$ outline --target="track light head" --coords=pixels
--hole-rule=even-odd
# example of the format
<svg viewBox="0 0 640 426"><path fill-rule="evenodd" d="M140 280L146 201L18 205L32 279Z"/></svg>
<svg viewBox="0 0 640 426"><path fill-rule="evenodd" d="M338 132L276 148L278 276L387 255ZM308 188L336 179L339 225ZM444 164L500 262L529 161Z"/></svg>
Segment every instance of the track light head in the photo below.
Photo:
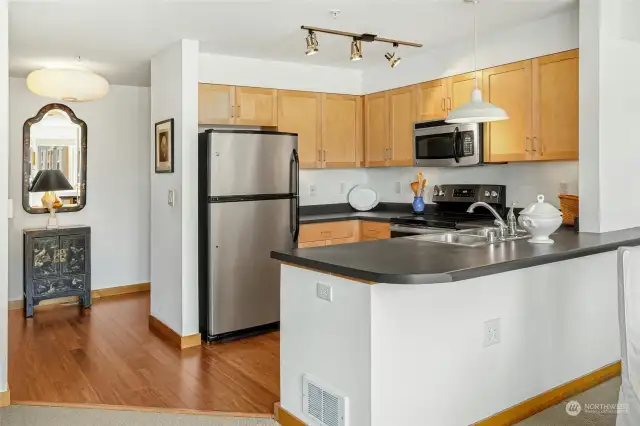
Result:
<svg viewBox="0 0 640 426"><path fill-rule="evenodd" d="M354 38L351 44L351 49L350 60L353 61L357 61L362 59L362 41L354 37Z"/></svg>
<svg viewBox="0 0 640 426"><path fill-rule="evenodd" d="M318 51L318 43L315 32L311 30L309 30L309 32L306 38L306 49L305 54L308 56L316 54Z"/></svg>
<svg viewBox="0 0 640 426"><path fill-rule="evenodd" d="M390 63L391 68L395 68L401 60L402 58L398 56L396 56L398 44L394 43L393 45L394 49L393 53L389 52L385 53L385 57Z"/></svg>

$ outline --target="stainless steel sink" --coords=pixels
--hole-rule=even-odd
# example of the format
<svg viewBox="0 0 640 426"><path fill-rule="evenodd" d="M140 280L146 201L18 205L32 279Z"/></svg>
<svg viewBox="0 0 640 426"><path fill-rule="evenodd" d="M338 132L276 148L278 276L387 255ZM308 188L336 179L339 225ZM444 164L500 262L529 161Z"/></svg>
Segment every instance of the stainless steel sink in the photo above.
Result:
<svg viewBox="0 0 640 426"><path fill-rule="evenodd" d="M434 234L427 234L412 236L407 238L421 241L439 243L471 247L477 247L509 241L530 238L530 235L524 230L519 229L516 236L508 237L504 240L500 240L490 243L487 238L490 231L497 231L496 227L480 228Z"/></svg>
<svg viewBox="0 0 640 426"><path fill-rule="evenodd" d="M486 238L488 237L488 233L491 231L495 231L497 236L498 232L498 228L494 227L484 227L486 228L471 229L463 230L458 232L459 234L479 236ZM522 229L518 229L515 236L506 237L505 241L509 241L521 239L530 238L530 236L526 231Z"/></svg>
<svg viewBox="0 0 640 426"><path fill-rule="evenodd" d="M486 237L474 235L468 235L457 232L448 232L450 233L434 234L428 234L413 236L408 238L422 241L464 246L472 247L481 246L489 244Z"/></svg>

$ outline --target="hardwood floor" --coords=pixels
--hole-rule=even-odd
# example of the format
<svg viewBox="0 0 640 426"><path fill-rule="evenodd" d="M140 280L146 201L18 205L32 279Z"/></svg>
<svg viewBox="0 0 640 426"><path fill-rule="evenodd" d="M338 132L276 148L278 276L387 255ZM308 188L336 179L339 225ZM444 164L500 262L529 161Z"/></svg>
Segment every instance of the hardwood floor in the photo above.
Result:
<svg viewBox="0 0 640 426"><path fill-rule="evenodd" d="M279 400L279 333L273 333L228 343L201 346L180 351L148 330L149 292L98 299L84 317L77 306L62 306L36 311L33 319L25 320L21 310L9 311L9 381L12 402L25 401L101 404L247 413L273 413L273 404Z"/></svg>

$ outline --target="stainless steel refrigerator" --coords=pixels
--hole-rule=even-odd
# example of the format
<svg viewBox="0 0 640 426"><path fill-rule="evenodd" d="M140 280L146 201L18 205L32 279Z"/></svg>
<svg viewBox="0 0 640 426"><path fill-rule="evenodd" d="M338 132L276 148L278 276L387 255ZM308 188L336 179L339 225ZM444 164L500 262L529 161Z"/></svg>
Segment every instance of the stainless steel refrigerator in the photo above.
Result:
<svg viewBox="0 0 640 426"><path fill-rule="evenodd" d="M280 292L280 265L269 257L272 250L290 250L296 246L299 230L299 165L296 134L265 131L226 130L209 130L199 134L199 273L200 327L203 339L212 342L263 332L279 326Z"/></svg>

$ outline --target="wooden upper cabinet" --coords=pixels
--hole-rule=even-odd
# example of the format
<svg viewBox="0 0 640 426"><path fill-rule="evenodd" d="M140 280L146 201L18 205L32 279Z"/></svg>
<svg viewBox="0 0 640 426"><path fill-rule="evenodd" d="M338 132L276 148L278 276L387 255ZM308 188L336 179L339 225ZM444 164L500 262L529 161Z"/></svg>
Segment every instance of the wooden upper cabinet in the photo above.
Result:
<svg viewBox="0 0 640 426"><path fill-rule="evenodd" d="M414 150L413 145L413 128L416 115L415 110L416 90L416 86L410 86L389 91L388 96L389 126L389 144L388 165L393 166L409 166L413 165Z"/></svg>
<svg viewBox="0 0 640 426"><path fill-rule="evenodd" d="M206 125L209 124L233 124L235 115L234 102L235 87L231 86L200 83L198 87L198 123Z"/></svg>
<svg viewBox="0 0 640 426"><path fill-rule="evenodd" d="M321 167L321 99L322 95L318 93L280 90L278 93L278 130L284 132L298 133L298 152L301 168L316 168Z"/></svg>
<svg viewBox="0 0 640 426"><path fill-rule="evenodd" d="M485 124L485 162L525 161L532 159L532 104L531 61L529 60L483 70L483 95L486 101L504 109L509 116L508 120L489 123Z"/></svg>
<svg viewBox="0 0 640 426"><path fill-rule="evenodd" d="M424 121L442 119L446 118L448 105L447 100L447 79L440 79L423 83L417 85L417 121Z"/></svg>
<svg viewBox="0 0 640 426"><path fill-rule="evenodd" d="M467 103L471 100L471 95L475 87L474 72L462 74L447 78L447 102L448 110L450 111L459 107ZM478 84L478 88L482 90L482 71L477 71Z"/></svg>
<svg viewBox="0 0 640 426"><path fill-rule="evenodd" d="M577 160L579 155L579 119L578 115L579 87L579 60L578 49L537 58L532 60L533 87L533 126L532 139L534 160Z"/></svg>
<svg viewBox="0 0 640 426"><path fill-rule="evenodd" d="M365 166L372 167L387 166L386 162L388 157L389 123L386 92L380 92L365 96L365 145L364 149L365 157Z"/></svg>
<svg viewBox="0 0 640 426"><path fill-rule="evenodd" d="M325 167L360 167L362 160L363 141L362 134L362 100L361 96L329 94L322 94L322 160Z"/></svg>
<svg viewBox="0 0 640 426"><path fill-rule="evenodd" d="M271 89L248 87L241 87L237 86L235 94L236 108L235 124L241 125L264 126L277 126L277 89Z"/></svg>

